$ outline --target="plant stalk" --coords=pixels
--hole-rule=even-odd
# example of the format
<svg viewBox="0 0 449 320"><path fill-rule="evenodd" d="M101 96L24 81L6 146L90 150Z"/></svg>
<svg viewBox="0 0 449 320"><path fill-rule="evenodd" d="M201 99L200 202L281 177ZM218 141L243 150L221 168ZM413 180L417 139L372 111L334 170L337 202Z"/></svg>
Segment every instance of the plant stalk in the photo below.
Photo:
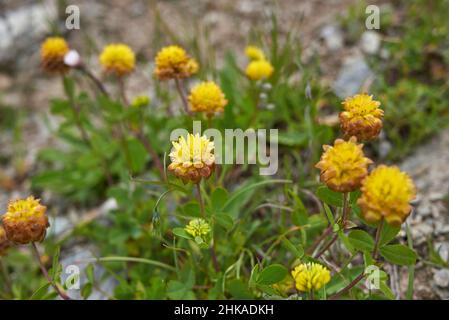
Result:
<svg viewBox="0 0 449 320"><path fill-rule="evenodd" d="M36 242L31 242L31 247L34 255L37 260L41 270L44 276L47 280L49 284L53 287L60 297L64 300L71 300L69 296L58 287L58 286L49 275L48 272L42 262L40 258L40 255L37 247L35 243Z"/></svg>

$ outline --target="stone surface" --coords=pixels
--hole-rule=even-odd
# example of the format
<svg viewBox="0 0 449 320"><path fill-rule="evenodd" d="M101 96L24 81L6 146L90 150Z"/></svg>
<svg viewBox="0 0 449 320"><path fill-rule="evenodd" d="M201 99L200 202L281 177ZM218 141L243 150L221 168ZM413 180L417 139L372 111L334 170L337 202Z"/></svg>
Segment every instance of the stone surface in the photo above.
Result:
<svg viewBox="0 0 449 320"><path fill-rule="evenodd" d="M339 26L335 25L325 25L327 26L323 27L320 33L320 36L323 40L325 45L330 51L334 51L338 50L342 48L344 43L343 34Z"/></svg>
<svg viewBox="0 0 449 320"><path fill-rule="evenodd" d="M434 273L433 279L435 283L438 287L447 288L448 288L449 284L449 270L447 269L440 269Z"/></svg>
<svg viewBox="0 0 449 320"><path fill-rule="evenodd" d="M0 63L9 61L15 58L18 53L22 51L27 51L32 47L32 43L36 43L49 29L49 22L55 19L56 15L56 9L53 1L45 1L34 4L26 5L13 10L7 11L5 15L0 17Z"/></svg>
<svg viewBox="0 0 449 320"><path fill-rule="evenodd" d="M362 35L360 41L360 46L363 52L364 52L371 55L378 53L381 45L381 38L380 34L374 31L365 31Z"/></svg>
<svg viewBox="0 0 449 320"><path fill-rule="evenodd" d="M359 54L355 54L347 58L344 62L339 72L336 80L333 87L335 94L342 99L348 96L354 95L359 92L364 84L369 78L373 77L373 73L367 64L363 56Z"/></svg>

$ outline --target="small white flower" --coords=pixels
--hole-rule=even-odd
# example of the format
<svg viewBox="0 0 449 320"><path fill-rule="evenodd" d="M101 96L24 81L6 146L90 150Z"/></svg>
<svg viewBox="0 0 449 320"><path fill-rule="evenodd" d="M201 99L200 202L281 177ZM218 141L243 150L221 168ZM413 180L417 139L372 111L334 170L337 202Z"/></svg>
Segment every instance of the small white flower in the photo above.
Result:
<svg viewBox="0 0 449 320"><path fill-rule="evenodd" d="M80 66L81 62L81 58L79 54L76 50L70 50L64 57L64 63L68 66L72 67L76 67Z"/></svg>

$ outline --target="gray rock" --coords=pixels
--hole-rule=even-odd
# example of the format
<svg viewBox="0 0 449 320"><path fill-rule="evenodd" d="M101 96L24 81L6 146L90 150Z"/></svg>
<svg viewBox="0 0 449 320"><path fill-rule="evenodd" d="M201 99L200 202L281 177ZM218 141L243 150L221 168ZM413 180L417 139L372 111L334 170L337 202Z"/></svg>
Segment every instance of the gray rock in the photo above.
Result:
<svg viewBox="0 0 449 320"><path fill-rule="evenodd" d="M55 19L56 15L56 8L54 2L45 1L41 3L19 7L18 9L9 11L2 18L0 15L0 63L16 58L18 53L31 48L30 44L37 43L42 39L40 39L49 29L49 21Z"/></svg>
<svg viewBox="0 0 449 320"><path fill-rule="evenodd" d="M373 73L361 55L355 55L348 58L344 63L339 72L337 79L334 84L333 89L337 96L343 99L343 98L359 93L365 81L366 81L371 77L373 77Z"/></svg>
<svg viewBox="0 0 449 320"><path fill-rule="evenodd" d="M325 46L331 51L335 51L342 48L343 46L343 34L341 30L338 26L334 25L327 25L321 30L320 35L320 37L324 40Z"/></svg>
<svg viewBox="0 0 449 320"><path fill-rule="evenodd" d="M449 285L449 270L447 269L440 269L434 273L433 279L436 285L443 288L447 288Z"/></svg>
<svg viewBox="0 0 449 320"><path fill-rule="evenodd" d="M378 32L372 31L365 31L362 35L360 41L360 46L363 52L372 55L376 54L379 51L381 43L381 37Z"/></svg>
<svg viewBox="0 0 449 320"><path fill-rule="evenodd" d="M449 245L445 242L441 242L439 243L435 243L434 248L435 250L440 256L444 261L448 261L449 257Z"/></svg>
<svg viewBox="0 0 449 320"><path fill-rule="evenodd" d="M79 270L79 289L75 288L67 290L69 296L74 299L81 299L81 289L87 282L85 275L85 270L89 263L94 263L97 252L96 248L92 247L84 247L78 246L70 249L70 252L64 252L61 256L60 262L62 266L61 281L63 284L74 270ZM108 295L113 295L114 288L117 284L117 281L110 277L103 280L101 280L106 272L100 264L94 264L94 278L96 282L96 286L93 290L89 300L99 300L108 299Z"/></svg>

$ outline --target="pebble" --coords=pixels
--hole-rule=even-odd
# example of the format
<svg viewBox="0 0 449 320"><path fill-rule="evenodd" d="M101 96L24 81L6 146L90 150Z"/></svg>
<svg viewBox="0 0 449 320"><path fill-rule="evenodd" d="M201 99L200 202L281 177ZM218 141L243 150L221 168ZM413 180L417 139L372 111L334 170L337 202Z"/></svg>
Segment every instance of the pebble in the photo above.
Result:
<svg viewBox="0 0 449 320"><path fill-rule="evenodd" d="M379 50L381 45L381 37L378 32L372 31L365 31L362 35L360 41L360 46L363 52L372 55L376 54Z"/></svg>
<svg viewBox="0 0 449 320"><path fill-rule="evenodd" d="M333 87L335 94L342 99L348 96L351 96L359 92L363 85L366 80L373 76L373 73L366 62L362 55L356 54L346 59L341 68L338 75Z"/></svg>
<svg viewBox="0 0 449 320"><path fill-rule="evenodd" d="M440 287L445 288L449 286L449 270L447 269L440 269L434 273L433 279L436 285Z"/></svg>
<svg viewBox="0 0 449 320"><path fill-rule="evenodd" d="M447 243L445 242L438 242L440 243L435 243L434 247L435 251L439 253L440 257L445 261L448 261L449 259L449 247Z"/></svg>
<svg viewBox="0 0 449 320"><path fill-rule="evenodd" d="M327 25L321 30L320 35L320 37L324 40L325 46L331 51L335 51L341 49L343 46L344 41L343 40L343 34L340 28L336 25Z"/></svg>

